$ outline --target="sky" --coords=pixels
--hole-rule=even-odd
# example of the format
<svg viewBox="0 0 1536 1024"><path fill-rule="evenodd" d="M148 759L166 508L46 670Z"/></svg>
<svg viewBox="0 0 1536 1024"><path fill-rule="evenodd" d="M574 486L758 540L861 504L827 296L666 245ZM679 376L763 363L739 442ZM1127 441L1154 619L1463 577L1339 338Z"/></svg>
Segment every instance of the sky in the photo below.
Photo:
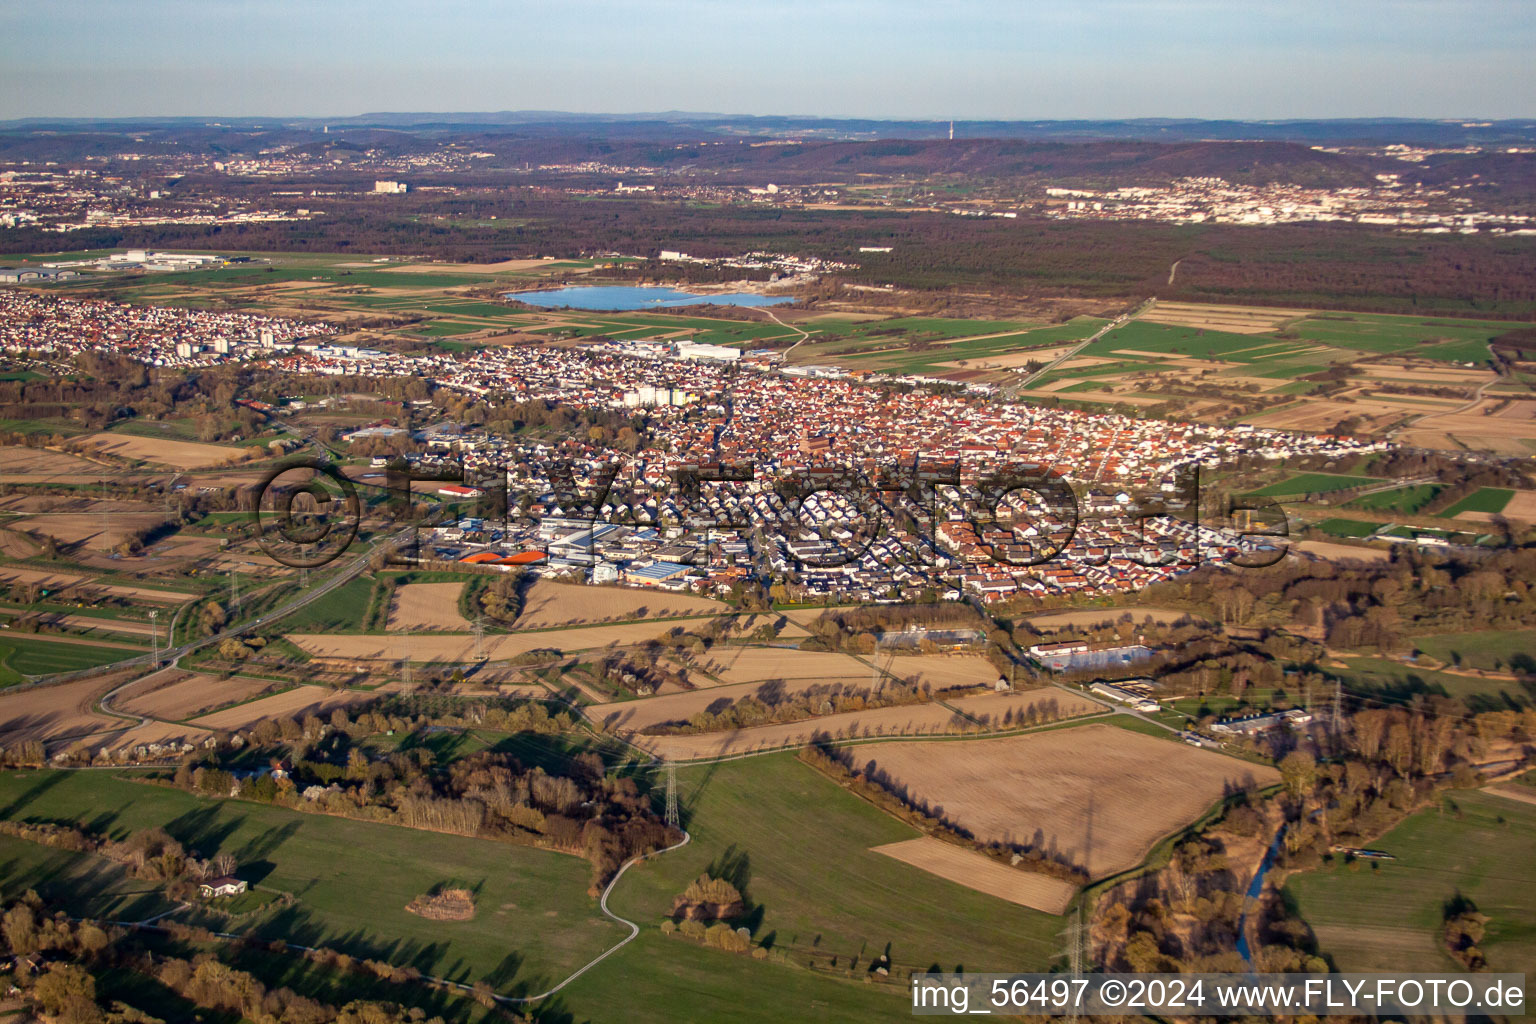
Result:
<svg viewBox="0 0 1536 1024"><path fill-rule="evenodd" d="M871 118L1038 119L1165 117L1264 119L1326 117L1502 118L1536 116L1536 0L864 0L178 0L17 0L0 4L0 118L178 115L343 116L372 112L543 110L620 113L674 110Z"/></svg>

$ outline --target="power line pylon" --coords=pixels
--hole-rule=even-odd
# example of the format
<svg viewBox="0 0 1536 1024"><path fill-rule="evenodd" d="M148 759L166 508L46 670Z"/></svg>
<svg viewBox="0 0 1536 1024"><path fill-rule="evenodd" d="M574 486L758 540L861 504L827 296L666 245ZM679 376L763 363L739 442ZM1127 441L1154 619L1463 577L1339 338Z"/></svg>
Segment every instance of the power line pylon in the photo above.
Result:
<svg viewBox="0 0 1536 1024"><path fill-rule="evenodd" d="M238 614L241 609L241 599L238 584L238 574L232 566L229 572L230 582L230 608L232 613Z"/></svg>
<svg viewBox="0 0 1536 1024"><path fill-rule="evenodd" d="M480 661L485 661L484 644L485 630L483 616L477 616L473 622L472 629L474 640L475 660Z"/></svg>
<svg viewBox="0 0 1536 1024"><path fill-rule="evenodd" d="M414 686L414 670L411 659L412 655L412 646L409 635L405 634L403 640L402 675L403 686L408 689Z"/></svg>
<svg viewBox="0 0 1536 1024"><path fill-rule="evenodd" d="M680 829L680 818L677 795L677 787L675 765L670 763L666 767L666 798L665 823L669 828Z"/></svg>
<svg viewBox="0 0 1536 1024"><path fill-rule="evenodd" d="M150 609L149 614L151 621L152 655L152 667L157 669L159 663L158 646L157 609Z"/></svg>
<svg viewBox="0 0 1536 1024"><path fill-rule="evenodd" d="M1083 947L1082 911L1079 906L1073 913L1067 928L1067 952L1069 975L1075 981L1083 976L1086 959ZM1078 1024L1081 1017L1075 1003L1066 1018L1072 1024Z"/></svg>

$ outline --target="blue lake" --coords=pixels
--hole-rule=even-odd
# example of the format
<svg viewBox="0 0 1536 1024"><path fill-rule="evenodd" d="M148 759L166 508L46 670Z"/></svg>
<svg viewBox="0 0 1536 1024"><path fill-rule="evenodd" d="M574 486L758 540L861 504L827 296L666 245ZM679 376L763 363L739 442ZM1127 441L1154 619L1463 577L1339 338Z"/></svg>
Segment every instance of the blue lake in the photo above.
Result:
<svg viewBox="0 0 1536 1024"><path fill-rule="evenodd" d="M754 307L775 305L792 302L793 297L738 293L694 294L666 287L613 286L574 286L554 290L508 293L505 297L540 307L611 311L639 310L707 303L711 304Z"/></svg>

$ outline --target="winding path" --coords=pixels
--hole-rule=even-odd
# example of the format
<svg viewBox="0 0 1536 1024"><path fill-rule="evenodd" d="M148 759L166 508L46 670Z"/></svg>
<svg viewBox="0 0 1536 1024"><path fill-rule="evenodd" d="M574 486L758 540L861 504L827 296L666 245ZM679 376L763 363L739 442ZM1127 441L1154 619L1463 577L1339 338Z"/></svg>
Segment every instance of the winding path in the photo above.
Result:
<svg viewBox="0 0 1536 1024"><path fill-rule="evenodd" d="M497 1001L511 1005L524 1005L544 999L562 989L586 972L638 937L640 933L640 925L614 914L608 907L609 896L628 868L641 861L667 853L687 845L691 840L690 834L684 831L682 840L678 843L653 853L638 855L623 864L605 888L600 898L599 907L604 915L631 928L630 934L546 991L532 996L520 997L497 996Z"/></svg>

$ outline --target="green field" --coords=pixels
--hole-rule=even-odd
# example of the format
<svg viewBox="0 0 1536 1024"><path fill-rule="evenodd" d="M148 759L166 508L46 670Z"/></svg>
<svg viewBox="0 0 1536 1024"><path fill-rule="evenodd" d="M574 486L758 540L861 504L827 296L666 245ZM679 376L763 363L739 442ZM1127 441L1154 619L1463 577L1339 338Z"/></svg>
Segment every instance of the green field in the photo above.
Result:
<svg viewBox="0 0 1536 1024"><path fill-rule="evenodd" d="M1291 325L1287 333L1309 340L1341 348L1373 353L1392 354L1454 362L1482 363L1490 357L1487 341L1523 324L1518 323L1355 313L1351 314L1316 314Z"/></svg>
<svg viewBox="0 0 1536 1024"><path fill-rule="evenodd" d="M1500 514L1514 495L1514 491L1510 489L1483 487L1447 508L1441 515L1447 518L1453 517L1462 512L1480 512L1494 514Z"/></svg>
<svg viewBox="0 0 1536 1024"><path fill-rule="evenodd" d="M654 930L671 907L671 898L711 864L737 864L749 900L763 909L754 934L801 963L836 956L844 966L855 956L864 964L888 945L896 972L938 964L948 969L963 964L966 970L1045 970L1056 956L1063 919L994 899L869 851L870 847L915 837L919 834L785 753L678 770L679 793L693 842L626 879L610 904L616 912Z"/></svg>
<svg viewBox="0 0 1536 1024"><path fill-rule="evenodd" d="M301 608L283 620L283 631L293 633L362 631L376 582L369 576L361 576L351 580Z"/></svg>
<svg viewBox="0 0 1536 1024"><path fill-rule="evenodd" d="M497 842L309 814L247 802L208 799L103 773L0 772L0 804L7 819L77 821L119 837L155 825L205 856L226 850L237 857L241 877L269 888L295 893L298 902L250 926L256 936L331 947L463 981L488 980L502 993L528 989L562 977L616 942L627 931L597 912L595 901L586 895L591 870L577 857ZM409 900L442 883L457 883L476 892L476 917L466 922L429 921L404 911ZM39 862L7 857L0 867L0 884L8 891L48 887L58 850ZM74 885L60 885L50 893L67 904L78 894Z"/></svg>
<svg viewBox="0 0 1536 1024"><path fill-rule="evenodd" d="M1260 350L1273 346L1276 342L1271 338L1190 327L1165 325L1145 322L1132 322L1108 333L1083 350L1082 356L1109 356L1122 351L1150 352L1176 356L1249 362L1263 354Z"/></svg>
<svg viewBox="0 0 1536 1024"><path fill-rule="evenodd" d="M1423 484L1370 494L1349 501L1344 507L1373 510L1394 511L1406 514L1415 514L1441 491L1440 485L1432 484Z"/></svg>
<svg viewBox="0 0 1536 1024"><path fill-rule="evenodd" d="M137 656L138 650L98 646L88 643L39 639L20 634L7 633L0 636L0 685L8 685L20 681L23 676L72 672L108 664ZM115 643L123 638L114 638Z"/></svg>
<svg viewBox="0 0 1536 1024"><path fill-rule="evenodd" d="M1379 701L1406 703L1417 694L1433 694L1460 698L1475 712L1530 706L1534 697L1519 684L1507 679L1481 678L1422 668L1385 658L1350 657L1343 659L1347 669L1328 668L1325 673L1339 678L1347 692Z"/></svg>
<svg viewBox="0 0 1536 1024"><path fill-rule="evenodd" d="M1484 631L1435 635L1414 638L1413 644L1418 650L1442 663L1493 671L1508 671L1512 668L1524 667L1528 670L1536 670L1536 630L1515 630L1511 631Z"/></svg>
<svg viewBox="0 0 1536 1024"><path fill-rule="evenodd" d="M1316 529L1332 536L1350 538L1362 538L1370 536L1378 529L1380 524L1340 518L1329 518L1313 524Z"/></svg>
<svg viewBox="0 0 1536 1024"><path fill-rule="evenodd" d="M1460 894L1490 918L1482 948L1493 971L1510 971L1536 975L1536 806L1476 791L1453 791L1442 796L1439 806L1413 814L1370 846L1394 854L1397 860L1380 863L1377 869L1358 861L1353 868L1339 864L1291 877L1285 889L1316 934L1321 951L1342 971L1451 971L1464 969L1440 948L1439 935L1446 905Z"/></svg>
<svg viewBox="0 0 1536 1024"><path fill-rule="evenodd" d="M1291 496L1342 490L1386 482L1378 478L1320 473L1302 473L1255 490L1248 493L1258 496Z"/></svg>

